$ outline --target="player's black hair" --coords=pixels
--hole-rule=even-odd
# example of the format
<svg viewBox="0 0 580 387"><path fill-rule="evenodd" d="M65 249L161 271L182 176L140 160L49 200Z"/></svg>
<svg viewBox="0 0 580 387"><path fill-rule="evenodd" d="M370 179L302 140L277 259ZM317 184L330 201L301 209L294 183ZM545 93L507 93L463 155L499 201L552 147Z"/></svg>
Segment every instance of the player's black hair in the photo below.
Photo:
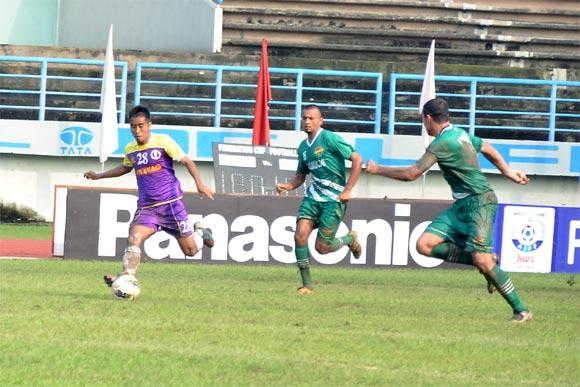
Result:
<svg viewBox="0 0 580 387"><path fill-rule="evenodd" d="M441 98L435 98L428 101L424 104L422 112L423 116L430 115L434 121L438 123L442 123L449 120L449 110L447 101Z"/></svg>
<svg viewBox="0 0 580 387"><path fill-rule="evenodd" d="M313 109L317 109L319 112L321 117L323 117L323 115L322 111L318 105L314 104L309 104L305 106L304 105L303 110Z"/></svg>
<svg viewBox="0 0 580 387"><path fill-rule="evenodd" d="M129 121L132 120L130 119L139 115L143 115L146 119L147 121L151 121L150 113L149 109L141 105L136 105L128 112Z"/></svg>

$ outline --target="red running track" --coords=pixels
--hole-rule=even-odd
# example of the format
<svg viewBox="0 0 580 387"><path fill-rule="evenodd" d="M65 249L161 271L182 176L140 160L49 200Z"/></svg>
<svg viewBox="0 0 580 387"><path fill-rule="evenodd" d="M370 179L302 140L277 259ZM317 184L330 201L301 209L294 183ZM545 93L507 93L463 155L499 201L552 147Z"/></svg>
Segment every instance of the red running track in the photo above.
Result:
<svg viewBox="0 0 580 387"><path fill-rule="evenodd" d="M23 257L46 258L52 258L52 240L8 240L4 239L0 241L0 257Z"/></svg>

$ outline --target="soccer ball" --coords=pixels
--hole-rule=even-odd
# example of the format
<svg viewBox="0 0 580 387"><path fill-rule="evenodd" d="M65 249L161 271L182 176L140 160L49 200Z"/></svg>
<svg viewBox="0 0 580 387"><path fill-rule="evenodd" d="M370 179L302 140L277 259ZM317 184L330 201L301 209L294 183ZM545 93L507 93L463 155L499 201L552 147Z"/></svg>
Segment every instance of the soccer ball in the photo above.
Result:
<svg viewBox="0 0 580 387"><path fill-rule="evenodd" d="M536 234L535 230L533 226L529 224L528 224L524 226L523 227L521 231L521 235L524 242L529 243L530 243L536 239Z"/></svg>
<svg viewBox="0 0 580 387"><path fill-rule="evenodd" d="M139 296L141 288L137 279L134 275L128 274L122 274L111 284L112 293L114 297L120 300L135 300Z"/></svg>

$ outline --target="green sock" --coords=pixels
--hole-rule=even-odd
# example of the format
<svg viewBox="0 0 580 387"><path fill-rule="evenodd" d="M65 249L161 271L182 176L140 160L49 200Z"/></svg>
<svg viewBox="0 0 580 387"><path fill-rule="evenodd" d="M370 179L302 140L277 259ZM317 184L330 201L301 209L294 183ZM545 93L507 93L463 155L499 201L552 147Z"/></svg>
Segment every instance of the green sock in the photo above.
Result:
<svg viewBox="0 0 580 387"><path fill-rule="evenodd" d="M302 281L304 287L312 288L312 282L310 274L309 255L308 246L297 246L295 249L295 254L297 261L297 265L299 268Z"/></svg>
<svg viewBox="0 0 580 387"><path fill-rule="evenodd" d="M352 243L353 239L354 238L350 235L346 235L344 236L339 238L335 238L329 243L330 249L333 253L334 252L338 250L344 246L348 246Z"/></svg>
<svg viewBox="0 0 580 387"><path fill-rule="evenodd" d="M352 237L348 235L340 238L334 238L329 244L331 252L334 252L338 250L344 246L349 244L352 243Z"/></svg>
<svg viewBox="0 0 580 387"><path fill-rule="evenodd" d="M433 247L431 255L436 258L442 259L448 262L470 265L473 265L473 261L471 253L467 252L462 248L452 243L448 242L443 242Z"/></svg>
<svg viewBox="0 0 580 387"><path fill-rule="evenodd" d="M495 265L493 269L488 273L484 275L498 290L502 296L508 303L516 314L523 311L528 311L528 309L519 297L515 290L515 288L508 274Z"/></svg>
<svg viewBox="0 0 580 387"><path fill-rule="evenodd" d="M353 240L353 237L350 235L348 234L344 236L337 239L340 239L344 245L350 246Z"/></svg>

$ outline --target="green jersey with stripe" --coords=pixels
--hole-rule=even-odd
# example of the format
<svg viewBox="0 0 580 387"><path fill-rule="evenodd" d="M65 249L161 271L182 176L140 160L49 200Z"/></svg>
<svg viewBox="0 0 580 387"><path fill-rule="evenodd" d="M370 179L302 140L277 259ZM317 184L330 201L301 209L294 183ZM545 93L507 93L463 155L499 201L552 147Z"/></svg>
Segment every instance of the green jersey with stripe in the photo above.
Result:
<svg viewBox="0 0 580 387"><path fill-rule="evenodd" d="M354 151L353 147L345 142L341 136L333 132L321 128L317 135L312 142L308 142L308 138L301 142L298 149L298 157L299 161L297 169L297 174L311 174L311 183L306 192L306 196L318 202L337 202L340 194L344 189L346 182L346 173L345 160L350 159Z"/></svg>
<svg viewBox="0 0 580 387"><path fill-rule="evenodd" d="M439 166L445 179L451 188L454 199L460 199L473 194L481 194L491 190L491 188L485 176L481 171L477 154L481 149L483 140L454 125L450 125L442 130L441 132L428 147L426 151L435 155Z"/></svg>

